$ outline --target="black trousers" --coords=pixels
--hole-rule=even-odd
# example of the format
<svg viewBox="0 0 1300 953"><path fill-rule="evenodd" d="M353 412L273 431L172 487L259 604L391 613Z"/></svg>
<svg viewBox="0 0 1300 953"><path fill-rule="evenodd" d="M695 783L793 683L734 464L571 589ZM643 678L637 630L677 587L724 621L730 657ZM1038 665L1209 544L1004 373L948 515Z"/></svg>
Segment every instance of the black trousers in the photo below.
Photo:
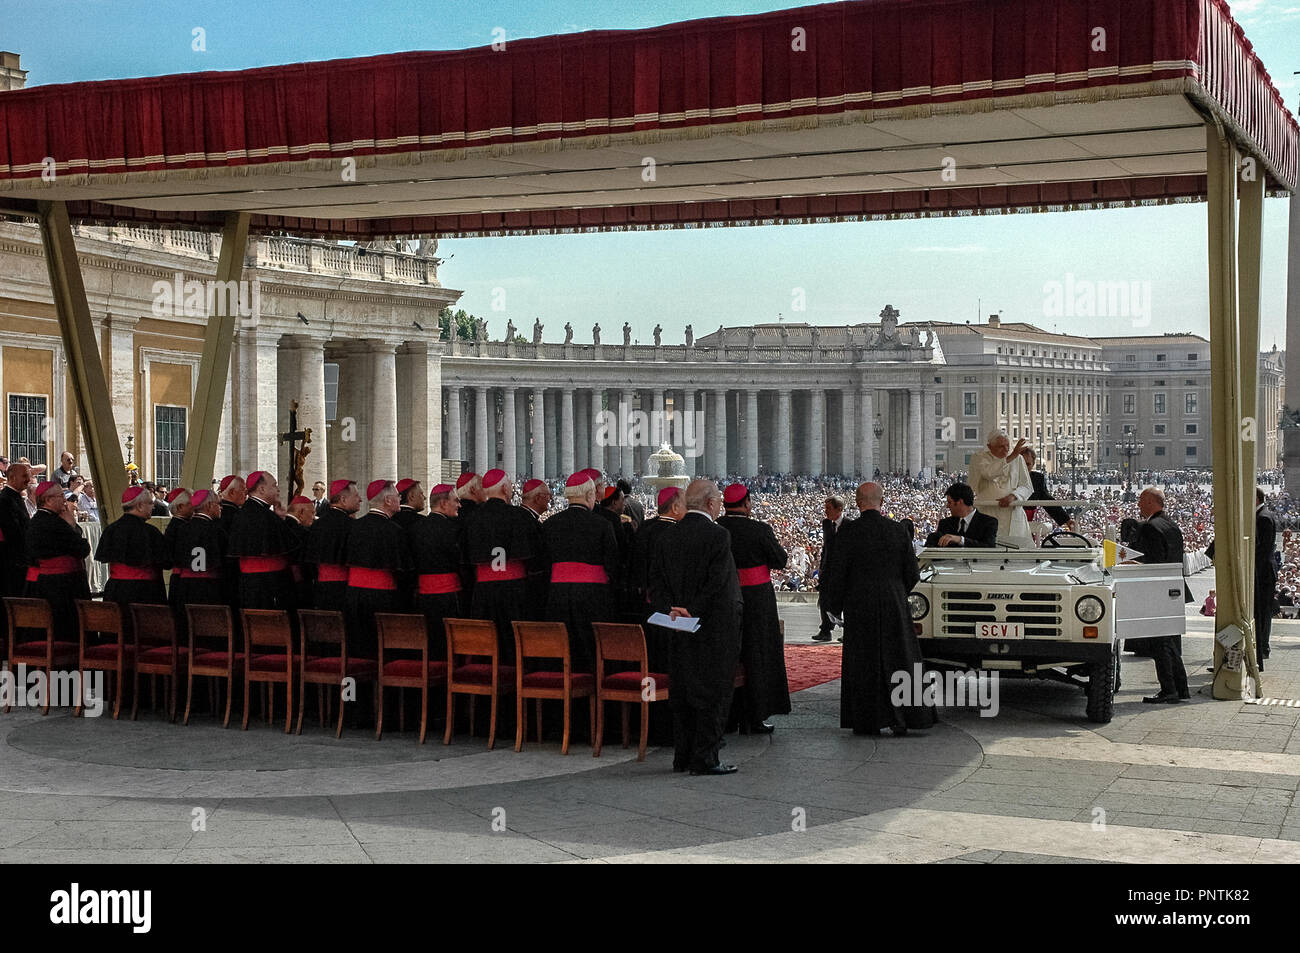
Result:
<svg viewBox="0 0 1300 953"><path fill-rule="evenodd" d="M1269 643L1270 639L1272 618L1270 605L1261 605L1257 594L1256 603L1257 611L1254 618L1257 665L1263 667L1263 661L1270 655L1270 648Z"/></svg>
<svg viewBox="0 0 1300 953"><path fill-rule="evenodd" d="M690 705L670 699L673 715L674 767L692 770L706 770L719 764L718 754L723 736L731 700L731 692L727 692L716 701L706 706Z"/></svg>
<svg viewBox="0 0 1300 953"><path fill-rule="evenodd" d="M1184 697L1188 694L1187 676L1180 652L1179 640L1176 636L1151 637L1148 641L1162 694L1177 694Z"/></svg>

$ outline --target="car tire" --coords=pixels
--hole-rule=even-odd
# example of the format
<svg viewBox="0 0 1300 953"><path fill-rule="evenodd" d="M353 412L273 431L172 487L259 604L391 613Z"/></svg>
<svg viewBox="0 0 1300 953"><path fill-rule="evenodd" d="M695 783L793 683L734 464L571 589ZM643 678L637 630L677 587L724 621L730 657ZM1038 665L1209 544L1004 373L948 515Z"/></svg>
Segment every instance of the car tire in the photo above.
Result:
<svg viewBox="0 0 1300 953"><path fill-rule="evenodd" d="M1118 646L1112 646L1110 657L1107 661L1095 663L1090 667L1087 689L1087 703L1086 712L1088 720L1093 723L1108 724L1113 718L1113 698L1118 686L1119 676L1119 657Z"/></svg>

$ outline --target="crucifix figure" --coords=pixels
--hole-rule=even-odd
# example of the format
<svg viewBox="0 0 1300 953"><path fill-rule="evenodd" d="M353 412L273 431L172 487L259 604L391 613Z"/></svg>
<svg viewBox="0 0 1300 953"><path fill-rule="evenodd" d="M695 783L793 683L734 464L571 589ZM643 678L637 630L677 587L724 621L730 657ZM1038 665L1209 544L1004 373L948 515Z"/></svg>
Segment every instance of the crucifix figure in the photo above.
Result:
<svg viewBox="0 0 1300 953"><path fill-rule="evenodd" d="M297 417L298 405L297 400L291 400L289 414L289 427L287 432L280 435L279 442L288 444L289 454L290 489L287 499L303 494L305 487L303 468L305 459L310 452L311 429L299 430Z"/></svg>

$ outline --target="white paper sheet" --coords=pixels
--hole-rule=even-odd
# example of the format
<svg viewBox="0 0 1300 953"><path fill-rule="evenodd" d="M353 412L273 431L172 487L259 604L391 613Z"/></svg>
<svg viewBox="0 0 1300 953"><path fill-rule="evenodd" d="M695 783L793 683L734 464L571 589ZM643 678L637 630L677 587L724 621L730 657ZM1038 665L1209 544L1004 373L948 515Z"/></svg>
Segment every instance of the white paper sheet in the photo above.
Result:
<svg viewBox="0 0 1300 953"><path fill-rule="evenodd" d="M683 616L674 620L667 614L656 612L646 621L650 624L691 633L698 631L700 627L699 619L695 617Z"/></svg>

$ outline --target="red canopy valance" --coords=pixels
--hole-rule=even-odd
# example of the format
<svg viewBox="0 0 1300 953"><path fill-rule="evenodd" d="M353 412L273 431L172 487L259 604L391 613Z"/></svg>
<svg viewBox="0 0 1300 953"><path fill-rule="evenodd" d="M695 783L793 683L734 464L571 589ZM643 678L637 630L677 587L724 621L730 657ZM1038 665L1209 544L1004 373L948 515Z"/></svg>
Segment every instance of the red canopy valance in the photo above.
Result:
<svg viewBox="0 0 1300 953"><path fill-rule="evenodd" d="M0 197L18 188L26 199L53 159L60 189L49 197L80 199L73 210L90 219L145 218L203 223L218 219L209 202L181 212L141 214L67 193L68 187L269 172L292 173L353 156L388 164L456 159L484 147L498 152L582 148L628 133L639 141L763 130L772 121L853 122L1181 93L1224 123L1244 148L1261 158L1273 188L1295 189L1300 176L1297 125L1223 0L860 0L747 16L700 20L635 31L609 31L508 41L506 48L412 53L245 70L38 87L0 94ZM256 215L255 227L338 233L343 222ZM433 218L387 220L378 215L359 231L435 230Z"/></svg>

